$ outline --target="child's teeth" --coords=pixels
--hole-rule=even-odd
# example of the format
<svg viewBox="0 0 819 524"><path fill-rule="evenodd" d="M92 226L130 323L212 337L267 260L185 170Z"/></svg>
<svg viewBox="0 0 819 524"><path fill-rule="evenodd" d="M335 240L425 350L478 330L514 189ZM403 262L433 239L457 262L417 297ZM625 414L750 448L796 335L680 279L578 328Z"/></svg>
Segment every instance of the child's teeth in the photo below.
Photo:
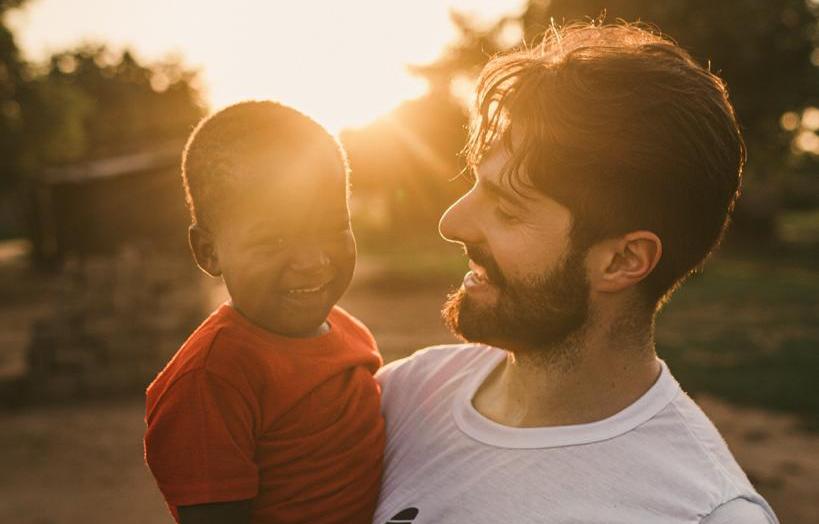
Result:
<svg viewBox="0 0 819 524"><path fill-rule="evenodd" d="M313 288L293 289L288 291L289 293L298 294L308 293L315 292L321 289L323 286L320 286L322 285Z"/></svg>

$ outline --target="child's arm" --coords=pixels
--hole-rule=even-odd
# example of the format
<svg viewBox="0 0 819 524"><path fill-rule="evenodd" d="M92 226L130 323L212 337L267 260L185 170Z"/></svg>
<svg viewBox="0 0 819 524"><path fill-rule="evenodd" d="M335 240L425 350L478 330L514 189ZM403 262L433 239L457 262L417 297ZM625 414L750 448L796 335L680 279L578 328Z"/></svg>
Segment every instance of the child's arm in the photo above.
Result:
<svg viewBox="0 0 819 524"><path fill-rule="evenodd" d="M212 503L178 507L179 519L180 524L246 524L250 522L250 514L251 500L228 502Z"/></svg>

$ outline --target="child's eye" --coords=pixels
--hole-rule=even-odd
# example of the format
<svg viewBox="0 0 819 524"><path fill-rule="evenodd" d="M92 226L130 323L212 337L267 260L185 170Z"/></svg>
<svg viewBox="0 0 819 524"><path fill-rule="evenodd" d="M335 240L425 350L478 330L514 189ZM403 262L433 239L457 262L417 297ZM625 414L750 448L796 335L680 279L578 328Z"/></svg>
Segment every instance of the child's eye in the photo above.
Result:
<svg viewBox="0 0 819 524"><path fill-rule="evenodd" d="M264 250L281 251L285 250L289 245L289 240L285 237L274 237L258 244L257 247Z"/></svg>
<svg viewBox="0 0 819 524"><path fill-rule="evenodd" d="M341 235L349 233L350 229L350 224L349 220L344 222L340 222L333 226L327 229L327 233L331 235L337 235L335 234Z"/></svg>

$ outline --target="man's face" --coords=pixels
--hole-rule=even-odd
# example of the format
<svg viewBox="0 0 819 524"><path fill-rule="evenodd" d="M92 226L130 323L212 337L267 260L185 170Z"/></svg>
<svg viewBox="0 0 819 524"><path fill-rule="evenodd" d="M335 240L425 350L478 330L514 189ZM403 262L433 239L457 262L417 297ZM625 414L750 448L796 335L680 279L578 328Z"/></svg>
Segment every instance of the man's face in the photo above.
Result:
<svg viewBox="0 0 819 524"><path fill-rule="evenodd" d="M476 181L472 188L445 212L440 223L440 231L443 237L463 244L470 259L468 272L460 289L449 297L443 311L445 321L456 334L469 341L480 342L510 349L533 351L559 344L583 325L587 317L589 291L584 264L585 256L572 248L570 240L571 216L568 209L530 187L521 186L522 197L509 186L509 177L500 175L510 155L500 146L490 151L475 173Z"/></svg>
<svg viewBox="0 0 819 524"><path fill-rule="evenodd" d="M346 194L346 177L340 160L318 157L273 168L278 172L268 177L268 181L241 191L221 220L215 235L215 244L223 277L235 307L252 321L270 331L289 336L310 336L318 332L332 307L340 298L350 283L356 260L355 240L351 229Z"/></svg>

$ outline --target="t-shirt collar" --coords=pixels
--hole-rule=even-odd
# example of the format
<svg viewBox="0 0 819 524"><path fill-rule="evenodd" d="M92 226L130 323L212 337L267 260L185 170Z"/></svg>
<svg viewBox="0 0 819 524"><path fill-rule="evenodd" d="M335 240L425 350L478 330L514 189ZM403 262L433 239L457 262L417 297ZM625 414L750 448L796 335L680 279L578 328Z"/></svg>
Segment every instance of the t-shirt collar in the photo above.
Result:
<svg viewBox="0 0 819 524"><path fill-rule="evenodd" d="M558 447L585 444L609 439L623 434L639 426L656 415L681 392L679 385L672 375L663 361L658 359L661 365L661 371L659 377L649 390L633 403L619 412L605 419L591 423L563 426L524 428L519 428L502 425L483 416L473 407L472 400L477 390L486 378L506 356L505 351L495 348L487 348L489 352L483 363L466 378L455 395L453 406L453 415L456 423L460 430L471 438L488 445L502 448L525 449Z"/></svg>

